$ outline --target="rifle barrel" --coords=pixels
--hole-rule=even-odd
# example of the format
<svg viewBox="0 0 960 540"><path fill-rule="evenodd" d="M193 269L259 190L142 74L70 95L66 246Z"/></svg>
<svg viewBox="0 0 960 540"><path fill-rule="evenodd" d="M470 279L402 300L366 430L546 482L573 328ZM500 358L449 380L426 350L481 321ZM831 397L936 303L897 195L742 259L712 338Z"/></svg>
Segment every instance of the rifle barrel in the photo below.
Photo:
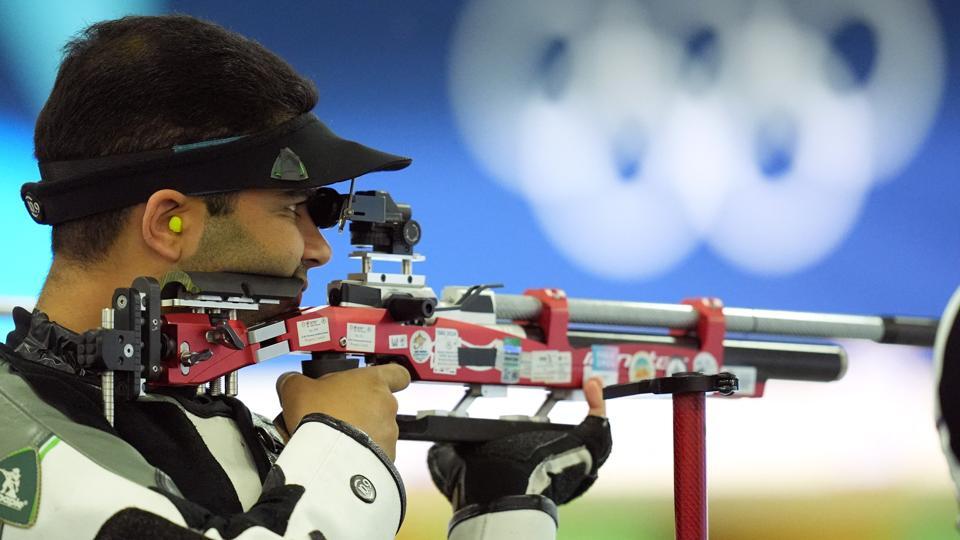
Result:
<svg viewBox="0 0 960 540"><path fill-rule="evenodd" d="M932 346L939 320L930 318L889 316L868 316L723 307L728 332L738 333L840 339L865 339L883 343L926 346ZM568 302L571 323L680 329L695 329L699 315L691 305L580 299L571 298ZM537 320L541 310L541 304L536 298L524 295L496 294L495 299L497 318L513 320Z"/></svg>

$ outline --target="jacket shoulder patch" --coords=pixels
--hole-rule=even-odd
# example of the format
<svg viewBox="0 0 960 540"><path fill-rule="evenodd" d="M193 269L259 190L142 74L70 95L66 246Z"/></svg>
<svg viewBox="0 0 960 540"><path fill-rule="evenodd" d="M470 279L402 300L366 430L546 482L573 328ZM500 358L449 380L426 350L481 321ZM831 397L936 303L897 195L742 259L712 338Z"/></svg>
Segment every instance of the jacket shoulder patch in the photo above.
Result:
<svg viewBox="0 0 960 540"><path fill-rule="evenodd" d="M0 521L19 527L29 527L33 525L36 519L40 493L40 470L37 450L33 448L24 448L13 453L0 460Z"/></svg>

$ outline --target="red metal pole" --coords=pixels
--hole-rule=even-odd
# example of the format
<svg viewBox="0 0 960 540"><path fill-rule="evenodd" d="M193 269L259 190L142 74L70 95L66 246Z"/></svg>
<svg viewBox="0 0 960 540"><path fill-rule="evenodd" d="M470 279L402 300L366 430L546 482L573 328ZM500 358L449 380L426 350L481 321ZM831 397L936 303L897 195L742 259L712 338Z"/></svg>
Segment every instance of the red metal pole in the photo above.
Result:
<svg viewBox="0 0 960 540"><path fill-rule="evenodd" d="M700 392L673 393L674 433L674 470L675 506L675 524L677 540L705 540L707 536L706 463L705 446L705 392Z"/></svg>

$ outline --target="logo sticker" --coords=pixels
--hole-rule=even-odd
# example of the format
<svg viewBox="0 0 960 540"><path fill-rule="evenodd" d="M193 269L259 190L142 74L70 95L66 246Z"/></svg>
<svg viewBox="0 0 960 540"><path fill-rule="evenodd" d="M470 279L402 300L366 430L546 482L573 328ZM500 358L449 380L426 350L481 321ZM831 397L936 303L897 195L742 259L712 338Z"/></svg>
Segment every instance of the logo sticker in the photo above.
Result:
<svg viewBox="0 0 960 540"><path fill-rule="evenodd" d="M37 451L32 448L25 448L10 455L0 461L0 521L13 525L25 527L31 526L35 522L38 505L39 493L39 464Z"/></svg>
<svg viewBox="0 0 960 540"><path fill-rule="evenodd" d="M306 169L299 156L290 149L285 147L281 150L274 163L271 172L271 177L278 180L299 181L309 179L308 174Z"/></svg>
<svg viewBox="0 0 960 540"><path fill-rule="evenodd" d="M590 365L586 366L589 370L589 372L585 369L585 377L599 376L602 380L604 386L619 384L619 357L620 355L618 346L604 345L593 345L590 352Z"/></svg>
<svg viewBox="0 0 960 540"><path fill-rule="evenodd" d="M376 498L376 490L372 482L363 475L358 474L351 477L350 482L351 491L361 500L369 504L374 502Z"/></svg>
<svg viewBox="0 0 960 540"><path fill-rule="evenodd" d="M649 352L643 351L634 354L630 365L628 376L630 382L634 382L647 379L652 379L656 377L655 355Z"/></svg>
<svg viewBox="0 0 960 540"><path fill-rule="evenodd" d="M347 323L347 349L354 352L375 352L376 338L376 326L371 324L351 323Z"/></svg>
<svg viewBox="0 0 960 540"><path fill-rule="evenodd" d="M706 375L713 375L718 373L719 369L719 365L715 357L710 352L700 352L695 357L693 363L693 371L702 373Z"/></svg>
<svg viewBox="0 0 960 540"><path fill-rule="evenodd" d="M519 382L520 376L520 359L522 352L522 342L517 338L504 338L503 343L503 358L501 370L501 382L512 384Z"/></svg>
<svg viewBox="0 0 960 540"><path fill-rule="evenodd" d="M435 331L436 340L434 354L431 360L431 369L435 374L455 375L459 367L459 350L461 343L457 329L443 328L437 328Z"/></svg>
<svg viewBox="0 0 960 540"><path fill-rule="evenodd" d="M406 349L408 346L408 339L407 335L403 334L397 335L390 335L388 343L390 349Z"/></svg>
<svg viewBox="0 0 960 540"><path fill-rule="evenodd" d="M532 382L545 382L548 378L552 376L553 362L553 355L556 351L542 351L531 351L530 355L531 359L530 378Z"/></svg>
<svg viewBox="0 0 960 540"><path fill-rule="evenodd" d="M315 319L301 320L296 323L299 342L300 346L307 346L319 343L330 341L329 322L326 317L320 317Z"/></svg>
<svg viewBox="0 0 960 540"><path fill-rule="evenodd" d="M665 376L670 377L677 373L687 372L689 371L683 358L677 357L673 357L667 367L665 371Z"/></svg>
<svg viewBox="0 0 960 540"><path fill-rule="evenodd" d="M30 194L26 194L23 199L27 209L33 219L38 223L42 221L43 217L43 212L41 204Z"/></svg>
<svg viewBox="0 0 960 540"><path fill-rule="evenodd" d="M432 339L424 330L417 330L410 338L409 350L412 359L418 363L424 363L430 358L433 345Z"/></svg>

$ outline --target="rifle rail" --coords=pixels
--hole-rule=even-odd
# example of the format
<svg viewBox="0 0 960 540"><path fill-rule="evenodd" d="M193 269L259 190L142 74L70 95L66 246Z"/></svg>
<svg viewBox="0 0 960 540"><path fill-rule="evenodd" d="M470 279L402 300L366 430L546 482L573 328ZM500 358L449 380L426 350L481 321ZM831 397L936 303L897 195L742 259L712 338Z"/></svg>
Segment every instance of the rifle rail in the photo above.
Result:
<svg viewBox="0 0 960 540"><path fill-rule="evenodd" d="M866 316L727 307L723 309L727 332L738 333L840 339L864 339L885 343L926 346L932 346L939 321L931 318ZM571 323L622 326L653 327L676 329L696 329L698 314L691 305L580 299L570 298L568 302ZM541 302L532 296L497 294L495 298L496 316L501 319L518 320L537 320L541 311Z"/></svg>

